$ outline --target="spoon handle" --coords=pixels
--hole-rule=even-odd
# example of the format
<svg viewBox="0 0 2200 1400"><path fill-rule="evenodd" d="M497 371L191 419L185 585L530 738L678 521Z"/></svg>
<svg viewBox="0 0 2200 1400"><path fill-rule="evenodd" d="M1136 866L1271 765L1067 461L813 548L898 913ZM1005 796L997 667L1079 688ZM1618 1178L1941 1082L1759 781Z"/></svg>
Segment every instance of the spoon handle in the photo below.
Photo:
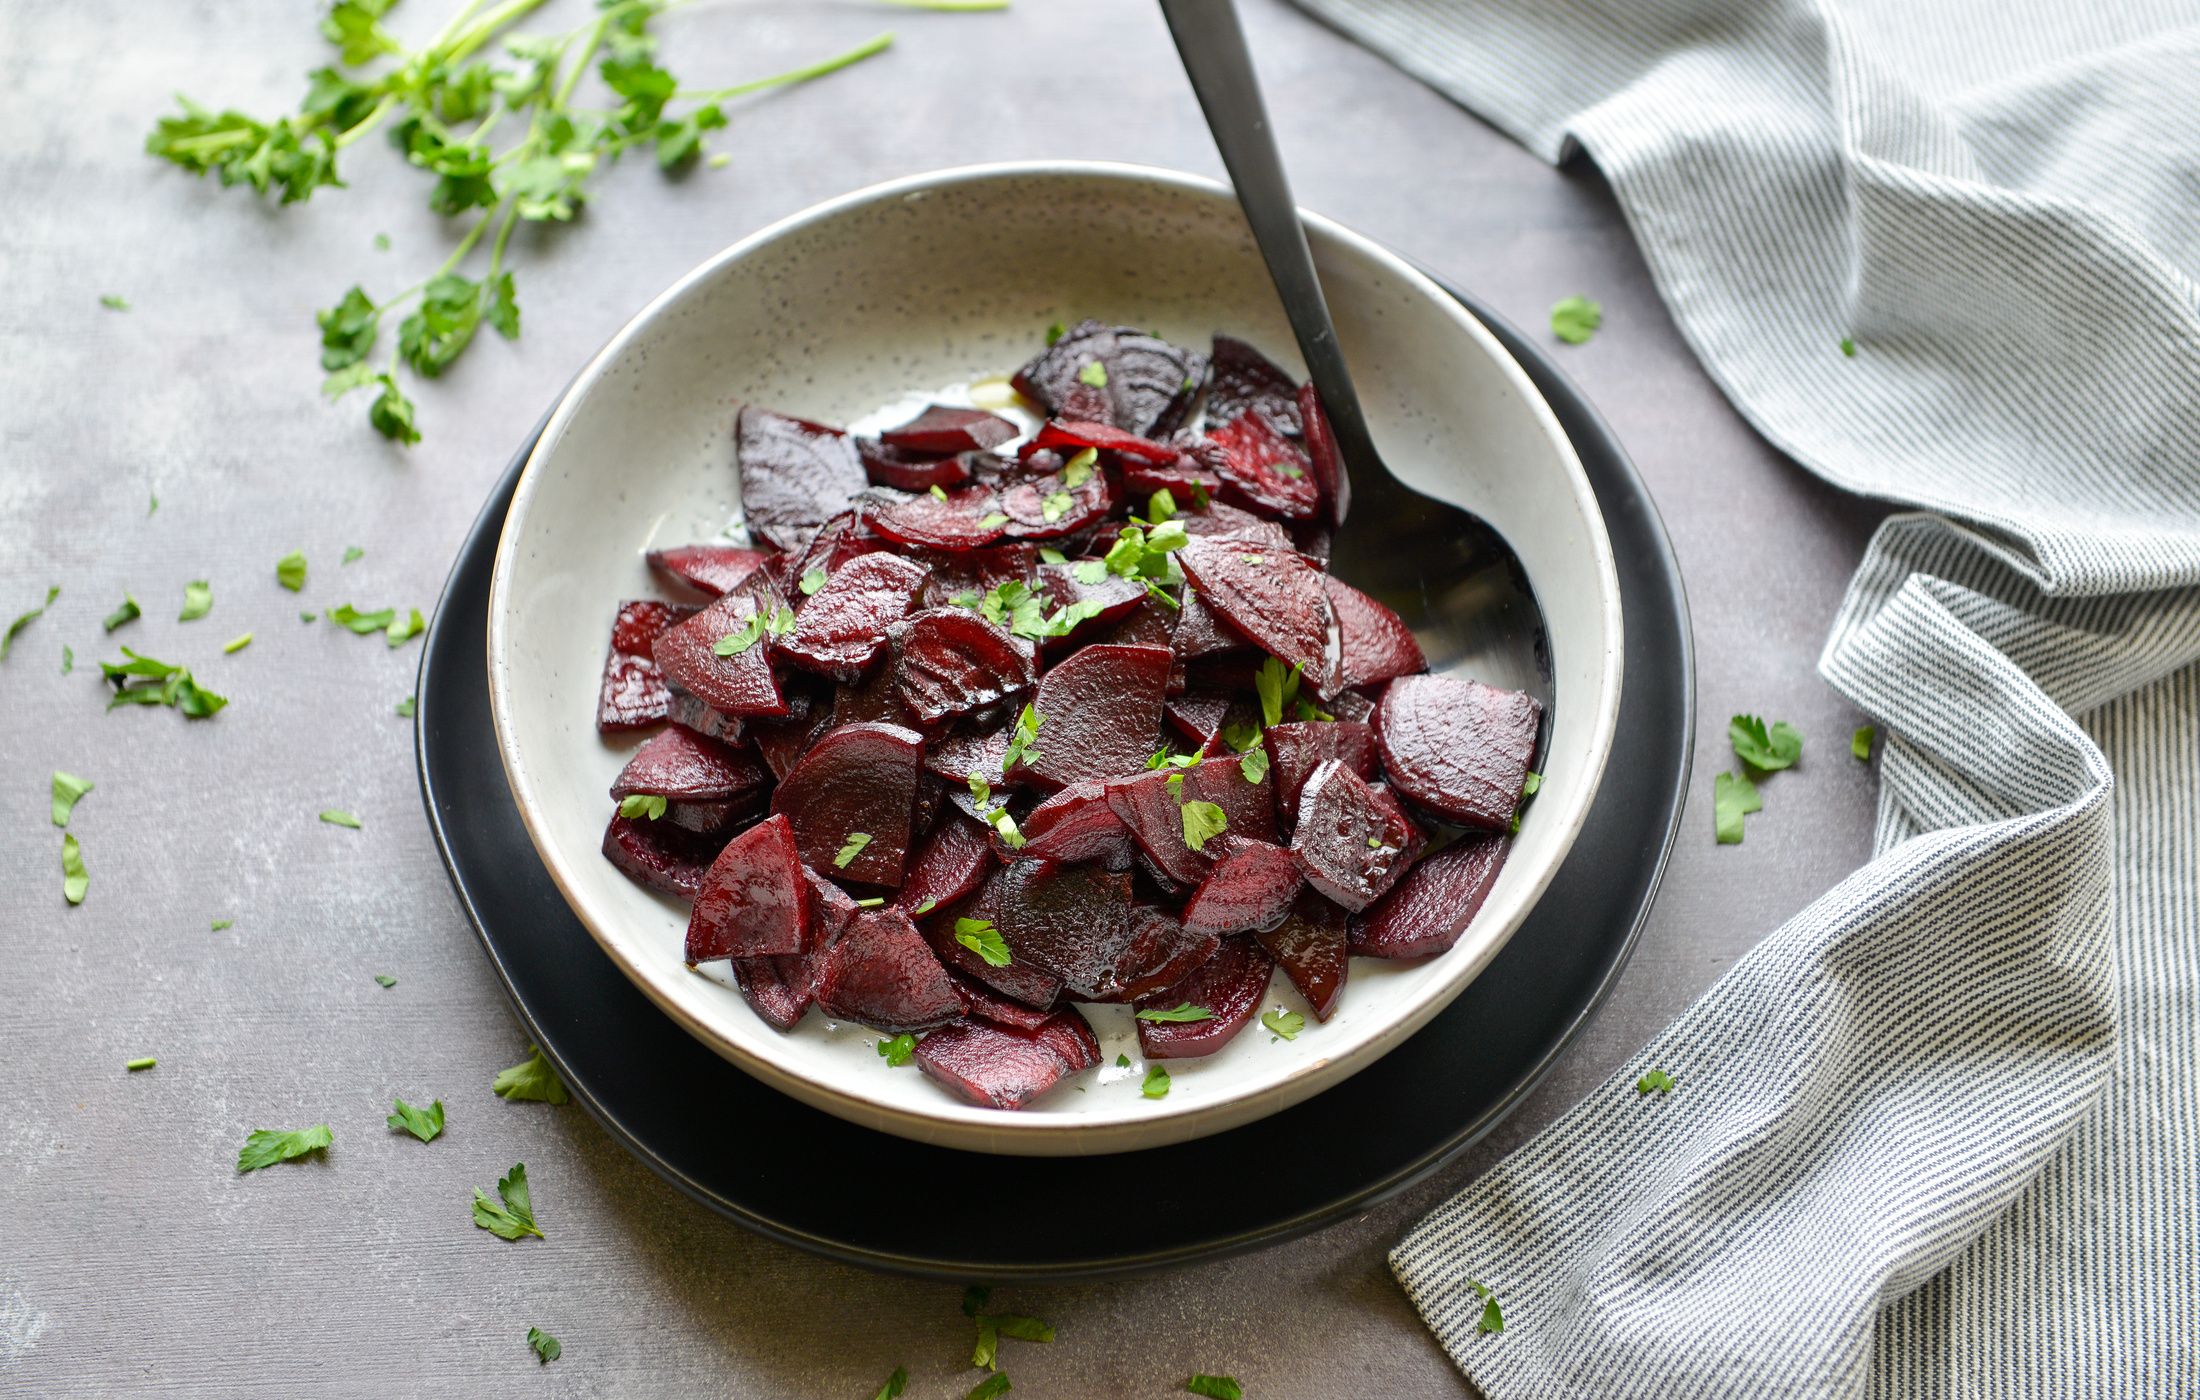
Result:
<svg viewBox="0 0 2200 1400"><path fill-rule="evenodd" d="M1306 241L1233 0L1160 0L1160 6L1257 244L1262 253L1346 463L1376 461L1370 437Z"/></svg>

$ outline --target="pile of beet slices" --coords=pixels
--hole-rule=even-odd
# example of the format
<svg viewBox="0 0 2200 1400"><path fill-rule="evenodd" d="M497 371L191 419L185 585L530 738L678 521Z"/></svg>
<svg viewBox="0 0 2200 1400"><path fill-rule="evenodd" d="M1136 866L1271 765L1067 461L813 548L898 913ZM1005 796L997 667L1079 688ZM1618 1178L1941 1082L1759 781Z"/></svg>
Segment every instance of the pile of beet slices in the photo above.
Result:
<svg viewBox="0 0 2200 1400"><path fill-rule="evenodd" d="M1034 436L983 410L935 406L874 440L749 406L737 415L739 487L754 548L709 543L650 553L653 569L702 604L641 600L618 608L597 719L606 734L652 728L611 789L629 812L610 821L603 852L637 882L692 901L687 961L725 960L756 1013L784 1031L810 1009L916 1040L915 1059L934 1081L973 1103L1015 1109L1101 1058L1078 1001L1206 1010L1206 1018L1135 1022L1147 1059L1212 1054L1259 1016L1277 965L1323 1021L1339 1006L1352 955L1416 959L1448 950L1477 911L1503 860L1542 718L1533 698L1434 675L1397 613L1325 572L1328 543L1349 495L1317 398L1248 345L1218 335L1210 358L1131 329L1088 321L1064 331L1012 381L1049 416ZM1204 402L1204 435L1182 429Z"/></svg>

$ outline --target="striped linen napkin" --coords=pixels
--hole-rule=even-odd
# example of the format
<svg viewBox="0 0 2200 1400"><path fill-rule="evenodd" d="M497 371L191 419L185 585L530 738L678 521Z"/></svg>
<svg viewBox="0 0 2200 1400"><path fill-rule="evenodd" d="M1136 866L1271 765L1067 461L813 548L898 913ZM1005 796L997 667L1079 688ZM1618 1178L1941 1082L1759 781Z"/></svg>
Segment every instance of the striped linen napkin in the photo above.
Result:
<svg viewBox="0 0 2200 1400"><path fill-rule="evenodd" d="M1920 509L1887 521L1871 543L1820 662L1823 676L1887 729L1875 860L1777 930L1592 1097L1414 1228L1391 1256L1395 1271L1452 1357L1495 1400L1567 1396L2151 1397L2200 1395L2200 284L2200 3L2172 0L1298 0L1554 162L1583 151L1609 178L1688 342L1743 415L1799 463L1844 488ZM1633 1082L1652 1066L1675 1077L1671 1095L1639 1099ZM1504 1332L1480 1333L1484 1285L1503 1301Z"/></svg>

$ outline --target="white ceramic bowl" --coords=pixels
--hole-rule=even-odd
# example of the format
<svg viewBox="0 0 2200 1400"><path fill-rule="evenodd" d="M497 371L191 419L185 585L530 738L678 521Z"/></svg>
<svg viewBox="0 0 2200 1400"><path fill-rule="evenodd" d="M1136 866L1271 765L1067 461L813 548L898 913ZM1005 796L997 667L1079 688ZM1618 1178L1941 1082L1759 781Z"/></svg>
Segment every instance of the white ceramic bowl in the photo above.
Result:
<svg viewBox="0 0 2200 1400"><path fill-rule="evenodd" d="M1192 175L1115 165L1054 163L952 169L858 191L782 221L726 249L657 297L594 358L563 397L521 477L500 543L491 592L487 659L495 724L510 785L538 852L574 910L625 973L682 1026L747 1071L815 1106L868 1127L957 1148L1026 1154L1086 1154L1158 1146L1226 1129L1278 1110L1344 1079L1414 1032L1472 980L1513 934L1576 838L1608 756L1620 692L1621 610L1608 540L1581 466L1545 403L1500 344L1450 297L1390 252L1311 214L1308 236L1373 426L1389 464L1415 486L1481 512L1515 544L1547 613L1556 691L1542 790L1484 907L1452 951L1416 964L1357 959L1336 1016L1285 1043L1255 1026L1211 1058L1169 1062L1173 1091L1148 1100L1128 1007L1090 1007L1104 1064L1018 1113L976 1108L952 1099L912 1067L890 1068L874 1051L875 1033L813 1014L785 1036L754 1016L724 975L683 965L684 905L636 887L600 855L610 783L632 746L599 738L592 717L615 602L655 594L644 550L717 537L739 507L730 433L733 404L746 400L824 422L850 422L909 392L1007 372L1033 353L1048 323L1094 316L1202 347L1217 329L1248 339L1297 374L1293 340L1231 194ZM1287 978L1276 977L1271 1001L1304 1011ZM1382 521L1355 516L1346 530L1381 530Z"/></svg>

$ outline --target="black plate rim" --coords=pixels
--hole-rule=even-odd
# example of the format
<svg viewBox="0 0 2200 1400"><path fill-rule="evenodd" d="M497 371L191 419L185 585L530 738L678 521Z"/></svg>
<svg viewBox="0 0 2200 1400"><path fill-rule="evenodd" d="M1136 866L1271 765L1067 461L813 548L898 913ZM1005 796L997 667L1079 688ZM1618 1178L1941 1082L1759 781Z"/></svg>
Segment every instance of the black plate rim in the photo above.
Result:
<svg viewBox="0 0 2200 1400"><path fill-rule="evenodd" d="M1605 1004L1629 962L1660 888L1678 836L1694 756L1685 742L1670 783L1653 797L1666 814L1638 901L1596 985L1532 1065L1506 1091L1429 1150L1358 1188L1231 1235L1179 1247L1120 1253L1106 1258L1006 1267L975 1258L954 1259L879 1249L789 1226L721 1194L662 1156L575 1072L524 1000L454 851L454 837L438 810L429 755L428 679L457 578L473 551L501 534L504 513L493 508L510 490L548 420L547 412L504 470L455 556L422 650L417 676L416 762L425 813L454 892L519 1021L564 1078L576 1101L622 1146L682 1193L759 1234L810 1252L888 1273L955 1280L1067 1281L1129 1276L1249 1252L1322 1228L1397 1195L1471 1148L1532 1093ZM1433 279L1491 330L1537 384L1580 453L1612 462L1641 512L1642 539L1675 616L1684 733L1694 732L1696 678L1691 615L1671 539L1638 471L1604 420L1565 376L1504 319L1442 279ZM1599 495L1599 508L1610 528L1611 504Z"/></svg>

